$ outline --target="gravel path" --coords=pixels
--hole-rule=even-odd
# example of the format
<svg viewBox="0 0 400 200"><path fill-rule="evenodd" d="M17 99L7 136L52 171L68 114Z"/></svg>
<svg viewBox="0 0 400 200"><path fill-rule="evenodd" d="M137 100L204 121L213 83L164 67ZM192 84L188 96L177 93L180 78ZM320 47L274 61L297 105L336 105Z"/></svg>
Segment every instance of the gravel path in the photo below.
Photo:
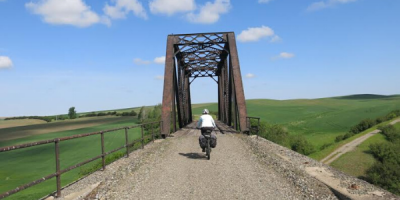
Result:
<svg viewBox="0 0 400 200"><path fill-rule="evenodd" d="M192 129L182 133L177 133L175 138L169 139L169 148L157 155L149 159L147 164L141 167L133 174L124 178L106 190L99 189L98 196L107 199L302 199L295 194L296 189L287 181L274 171L263 166L258 162L256 157L244 143L233 135L229 134L217 134L218 140L217 148L213 149L211 156L211 160L207 160L198 145L199 130Z"/></svg>
<svg viewBox="0 0 400 200"><path fill-rule="evenodd" d="M319 161L326 164L330 164L331 163L342 155L348 152L353 151L356 147L369 138L374 135L380 132L381 131L377 129L375 130L370 132L348 143L340 147L327 156L321 160ZM393 121L389 124L393 125L396 123L400 122L400 119L398 119Z"/></svg>

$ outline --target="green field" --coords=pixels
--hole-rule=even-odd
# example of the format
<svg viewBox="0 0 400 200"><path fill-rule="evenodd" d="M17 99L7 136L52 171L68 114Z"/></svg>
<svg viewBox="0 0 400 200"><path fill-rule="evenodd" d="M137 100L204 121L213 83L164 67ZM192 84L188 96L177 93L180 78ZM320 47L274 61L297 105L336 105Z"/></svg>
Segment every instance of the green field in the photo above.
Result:
<svg viewBox="0 0 400 200"><path fill-rule="evenodd" d="M360 178L365 177L367 168L368 169L375 163L375 159L372 155L368 153L369 145L375 143L387 143L385 137L381 134L376 134L368 139L358 146L355 150L345 154L340 157L336 160L331 163L331 166L344 172L349 175L355 176Z"/></svg>
<svg viewBox="0 0 400 200"><path fill-rule="evenodd" d="M369 145L379 143L389 144L390 142L386 140L384 135L380 134L376 134L365 141L361 144L353 151L347 153L343 155L333 162L330 165L350 175L357 177L364 177L366 174L366 170L371 167L375 162L374 158L369 152ZM400 123L395 123L394 127L399 130L400 128Z"/></svg>
<svg viewBox="0 0 400 200"><path fill-rule="evenodd" d="M361 98L330 98L307 100L289 100L285 101L263 100L247 100L248 116L258 116L270 123L282 124L289 129L290 134L302 134L318 148L324 144L333 142L336 136L346 133L350 128L358 123L362 120L368 118L374 119L379 116L383 116L395 109L400 109L400 96L390 96L386 98L379 96L376 98Z"/></svg>
<svg viewBox="0 0 400 200"><path fill-rule="evenodd" d="M0 193L13 189L20 185L25 184L55 172L55 164L54 143L0 153L0 160L2 161L0 167ZM101 154L100 135L96 135L87 137L60 142L60 156L61 170ZM57 138L79 134L95 132L115 128L136 125L136 118L130 117L119 117L117 121L115 116L108 118L98 118L104 124L95 126L71 130L61 131L31 136L12 140L8 140L0 142L0 146L8 146L23 143L42 140ZM36 199L44 196L55 190L55 178L25 190L9 197L8 199ZM125 144L125 135L123 130L107 133L105 133L105 150L106 152L121 146ZM79 178L79 168L62 175L62 185L65 185ZM140 128L128 130L129 140L132 141L140 137ZM73 125L80 122L79 120L71 120L60 123L62 128L64 124L69 122ZM39 125L43 129L45 124L31 125L34 131ZM22 128L26 129L28 127L15 127L14 131L18 131L18 128ZM47 123L52 127L56 123ZM90 164L82 167L88 168ZM97 162L96 160L92 165Z"/></svg>

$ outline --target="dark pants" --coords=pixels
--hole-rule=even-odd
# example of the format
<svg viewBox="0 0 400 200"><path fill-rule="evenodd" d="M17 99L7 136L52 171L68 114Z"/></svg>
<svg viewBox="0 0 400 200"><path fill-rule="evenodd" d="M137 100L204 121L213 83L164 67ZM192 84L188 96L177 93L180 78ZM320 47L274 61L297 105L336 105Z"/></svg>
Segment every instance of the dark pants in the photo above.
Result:
<svg viewBox="0 0 400 200"><path fill-rule="evenodd" d="M205 132L206 133L207 130L209 130L213 131L214 129L214 127L202 127L201 129L201 133L203 136Z"/></svg>

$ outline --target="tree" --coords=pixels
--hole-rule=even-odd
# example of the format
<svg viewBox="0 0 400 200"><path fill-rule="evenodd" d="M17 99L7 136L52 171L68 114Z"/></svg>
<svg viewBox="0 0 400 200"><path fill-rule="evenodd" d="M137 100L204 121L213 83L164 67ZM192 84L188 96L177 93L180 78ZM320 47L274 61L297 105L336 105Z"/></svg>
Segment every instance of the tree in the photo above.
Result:
<svg viewBox="0 0 400 200"><path fill-rule="evenodd" d="M144 106L142 106L138 114L138 119L142 121L146 119L147 118L146 115L146 110Z"/></svg>
<svg viewBox="0 0 400 200"><path fill-rule="evenodd" d="M77 118L77 114L75 110L75 107L73 107L69 108L69 110L68 115L70 119L74 119Z"/></svg>

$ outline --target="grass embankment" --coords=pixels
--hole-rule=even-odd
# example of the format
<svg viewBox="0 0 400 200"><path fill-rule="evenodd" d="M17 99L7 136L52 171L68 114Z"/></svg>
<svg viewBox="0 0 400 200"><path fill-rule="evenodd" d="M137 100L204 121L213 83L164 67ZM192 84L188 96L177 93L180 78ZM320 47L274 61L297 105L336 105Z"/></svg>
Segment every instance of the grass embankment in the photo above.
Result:
<svg viewBox="0 0 400 200"><path fill-rule="evenodd" d="M0 153L0 158L1 162L0 169L0 193L13 189L20 185L25 184L55 172L55 164L54 143ZM60 142L60 156L61 170L101 154L100 135L96 135L87 137ZM73 135L100 131L115 128L134 125L137 118L129 117L103 117L98 119L102 125L99 125L71 130L60 130L56 132L39 134L17 139L4 141L0 142L0 146L7 146L29 142L64 137ZM32 187L9 197L8 199L38 199L56 190L55 179L53 179ZM105 133L105 150L106 152L121 146L125 144L125 135L123 130L114 132ZM78 168L62 175L62 186L72 182L80 177L79 173L81 169ZM132 141L140 137L140 128L129 130L129 140ZM88 120L72 120L70 121L57 122L62 128L70 122L71 126L75 125ZM38 130L37 126L46 129L45 123L38 125L32 125L32 130ZM1 132L0 135L4 140L4 136L10 136L11 132ZM81 168L86 169L96 164L97 160ZM17 127L12 129L18 133L19 129L30 130L25 127ZM47 123L48 126L53 127L55 123ZM96 120L95 117L88 121Z"/></svg>
<svg viewBox="0 0 400 200"><path fill-rule="evenodd" d="M346 153L330 164L335 168L340 170L350 175L361 178L364 178L367 170L373 166L376 161L372 154L371 155L369 146L372 144L379 144L377 143L389 144L390 142L386 140L385 136L381 134L376 134L365 141L361 144L353 151ZM397 123L393 126L397 129L400 129L400 123ZM380 125L385 125L389 124L389 122L385 122ZM395 119L390 121L397 120Z"/></svg>

